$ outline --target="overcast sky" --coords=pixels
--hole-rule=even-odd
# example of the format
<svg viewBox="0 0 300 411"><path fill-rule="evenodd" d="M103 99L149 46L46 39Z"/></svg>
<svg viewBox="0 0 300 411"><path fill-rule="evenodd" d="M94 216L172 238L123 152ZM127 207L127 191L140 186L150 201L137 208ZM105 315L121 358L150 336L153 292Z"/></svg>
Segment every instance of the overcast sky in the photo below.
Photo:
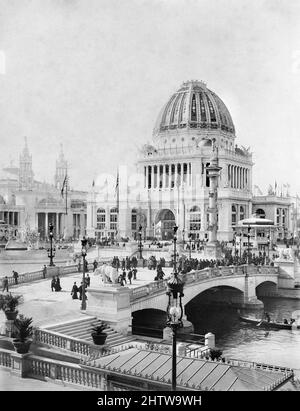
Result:
<svg viewBox="0 0 300 411"><path fill-rule="evenodd" d="M70 165L70 173L73 188L88 189L96 176L103 171L116 175L117 164L134 164L138 146L151 141L152 131L160 109L185 80L196 79L205 81L208 87L219 95L230 110L237 132L236 144L251 148L254 154L253 180L263 191L276 180L278 185L290 182L292 194L300 191L300 0L86 0L0 0L0 138L1 148L0 165L4 166L14 159L16 164L26 136L33 159L35 179L53 181L56 160L61 142Z"/></svg>

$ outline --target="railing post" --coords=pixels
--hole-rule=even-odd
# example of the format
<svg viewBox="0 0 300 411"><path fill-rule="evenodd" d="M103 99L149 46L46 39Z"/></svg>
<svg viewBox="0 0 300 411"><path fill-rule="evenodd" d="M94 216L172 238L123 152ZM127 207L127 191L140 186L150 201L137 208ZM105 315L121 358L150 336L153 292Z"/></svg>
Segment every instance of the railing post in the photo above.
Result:
<svg viewBox="0 0 300 411"><path fill-rule="evenodd" d="M214 349L215 347L215 335L212 333L208 333L206 334L205 335L205 346L206 346L211 349Z"/></svg>

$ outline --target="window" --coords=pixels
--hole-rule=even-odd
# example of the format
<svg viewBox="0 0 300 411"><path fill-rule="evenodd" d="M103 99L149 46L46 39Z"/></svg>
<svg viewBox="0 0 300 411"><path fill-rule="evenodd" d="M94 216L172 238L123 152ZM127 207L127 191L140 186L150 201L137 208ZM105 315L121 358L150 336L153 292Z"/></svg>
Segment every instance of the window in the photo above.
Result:
<svg viewBox="0 0 300 411"><path fill-rule="evenodd" d="M245 211L243 206L240 206L240 220L243 220L245 217Z"/></svg>
<svg viewBox="0 0 300 411"><path fill-rule="evenodd" d="M257 209L255 213L256 214L258 218L265 218L266 216L265 211L262 209Z"/></svg>
<svg viewBox="0 0 300 411"><path fill-rule="evenodd" d="M236 225L237 219L237 210L235 205L232 205L232 225Z"/></svg>
<svg viewBox="0 0 300 411"><path fill-rule="evenodd" d="M282 211L282 225L285 226L286 222L286 211L284 208Z"/></svg>
<svg viewBox="0 0 300 411"><path fill-rule="evenodd" d="M281 209L279 208L277 208L276 221L278 226L280 223Z"/></svg>
<svg viewBox="0 0 300 411"><path fill-rule="evenodd" d="M100 230L104 230L105 228L105 210L101 208L97 209L97 229Z"/></svg>
<svg viewBox="0 0 300 411"><path fill-rule="evenodd" d="M131 213L131 229L134 231L138 230L137 229L137 212L134 208Z"/></svg>
<svg viewBox="0 0 300 411"><path fill-rule="evenodd" d="M113 230L117 230L118 216L118 209L116 208L112 208L110 211L110 229Z"/></svg>
<svg viewBox="0 0 300 411"><path fill-rule="evenodd" d="M201 227L201 216L200 209L198 206L194 206L190 209L189 222L189 231L191 232L200 231Z"/></svg>

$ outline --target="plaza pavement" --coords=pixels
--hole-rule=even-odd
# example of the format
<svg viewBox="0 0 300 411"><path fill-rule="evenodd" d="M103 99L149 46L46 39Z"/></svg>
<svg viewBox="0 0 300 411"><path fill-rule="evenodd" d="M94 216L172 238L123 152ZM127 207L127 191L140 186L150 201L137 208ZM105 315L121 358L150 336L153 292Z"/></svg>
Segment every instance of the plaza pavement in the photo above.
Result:
<svg viewBox="0 0 300 411"><path fill-rule="evenodd" d="M10 287L10 291L15 295L23 295L23 301L18 307L19 313L33 318L33 324L36 326L52 325L58 322L67 321L76 318L77 316L86 315L81 310L81 300L72 300L71 291L74 281L79 287L82 277L82 273L75 272L74 274L69 274L60 278L62 290L59 292L51 291L51 278L41 280L29 283L22 284ZM156 274L156 270L150 270L146 268L138 268L137 275L137 279L132 281L132 285L128 284L124 286L133 288L141 286L153 281ZM89 273L91 279L90 285L91 287L100 285L100 276L90 272ZM170 267L163 268L167 278L173 269ZM5 322L5 315L1 311L0 316L0 325Z"/></svg>
<svg viewBox="0 0 300 411"><path fill-rule="evenodd" d="M40 380L31 378L20 378L19 376L11 374L10 370L6 370L0 367L0 391L88 391L83 387L71 387L64 384L63 382L59 383L55 383L49 380L45 381Z"/></svg>

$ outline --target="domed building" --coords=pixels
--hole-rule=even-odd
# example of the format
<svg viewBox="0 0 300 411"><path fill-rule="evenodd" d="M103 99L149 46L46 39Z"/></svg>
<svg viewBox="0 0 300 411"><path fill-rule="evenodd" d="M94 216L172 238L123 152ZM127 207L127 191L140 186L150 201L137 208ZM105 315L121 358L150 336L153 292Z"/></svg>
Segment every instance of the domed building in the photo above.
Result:
<svg viewBox="0 0 300 411"><path fill-rule="evenodd" d="M158 116L153 132L153 142L141 147L137 164L137 177L128 176L126 168L120 168L117 184L117 198L113 193L109 193L105 184L93 187L87 202L87 234L92 237L123 237L136 238L141 225L144 238L171 239L173 235L173 225L178 224L179 238L209 239L209 232L213 229L210 220L209 198L217 195L216 221L218 241L231 241L239 221L251 216L255 209L260 209L260 202L256 198L254 210L252 208L253 201L252 188L252 153L247 149L237 146L234 124L228 109L220 97L206 86L205 82L192 80L183 83L162 108ZM212 194L209 175L213 158L218 167L218 181L217 194ZM270 212L275 219L277 210L276 200L263 199L274 206ZM289 214L290 201L286 199L280 206ZM287 228L289 223L286 219Z"/></svg>

